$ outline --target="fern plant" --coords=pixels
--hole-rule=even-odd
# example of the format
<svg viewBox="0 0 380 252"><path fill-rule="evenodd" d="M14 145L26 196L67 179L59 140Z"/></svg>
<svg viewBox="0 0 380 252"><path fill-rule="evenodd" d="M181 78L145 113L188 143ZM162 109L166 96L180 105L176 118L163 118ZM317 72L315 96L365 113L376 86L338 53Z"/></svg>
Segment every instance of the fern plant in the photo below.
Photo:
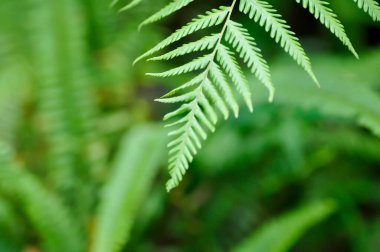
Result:
<svg viewBox="0 0 380 252"><path fill-rule="evenodd" d="M157 100L163 103L180 103L179 108L167 114L163 120L174 120L166 125L174 129L168 134L173 138L169 145L169 172L171 177L167 184L168 191L177 186L182 179L194 157L202 146L202 141L206 139L209 131L213 132L219 117L217 109L226 120L232 112L236 118L239 113L239 104L236 98L236 92L242 97L249 110L253 111L251 89L245 76L240 61L245 65L268 90L270 103L273 99L275 90L271 78L269 67L253 37L243 25L233 20L233 11L239 11L245 14L257 24L261 26L309 75L315 83L320 85L314 73L309 59L298 38L284 19L273 6L263 0L232 0L230 6L221 6L198 16L136 59L135 63L144 58L154 61L168 60L192 53L198 53L206 51L202 56L182 65L160 73L147 73L151 76L160 77L175 76L192 72L199 72L191 79ZM348 37L342 24L327 2L320 0L296 0L327 28L358 58L358 55ZM159 11L141 23L140 27L160 20L189 5L194 0L175 0ZM220 26L219 32L203 37L196 41L183 44L168 52L157 56L153 55L188 36L201 30L216 26ZM353 1L376 21L380 20L380 8L376 1L371 0Z"/></svg>

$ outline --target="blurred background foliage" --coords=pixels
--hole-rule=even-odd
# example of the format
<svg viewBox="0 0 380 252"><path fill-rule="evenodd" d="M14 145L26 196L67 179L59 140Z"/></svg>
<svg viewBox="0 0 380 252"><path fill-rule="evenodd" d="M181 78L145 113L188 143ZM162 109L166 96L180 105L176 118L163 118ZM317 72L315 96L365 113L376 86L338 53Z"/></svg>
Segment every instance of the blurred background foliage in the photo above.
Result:
<svg viewBox="0 0 380 252"><path fill-rule="evenodd" d="M146 1L129 12L117 13L117 8L126 4L122 1L111 10L109 0L0 0L0 251L71 251L240 251L380 251L380 75L380 25L375 24L352 4L344 0L331 1L332 6L342 20L361 57L359 61L354 59L339 42L293 1L271 1L289 21L310 54L313 66L323 88L318 89L301 69L279 51L269 36L242 17L270 62L277 93L273 104L267 104L265 90L251 77L255 107L253 115L243 110L240 117L221 123L216 133L209 138L180 187L169 194L165 193L166 133L159 121L171 106L154 103L153 99L165 93L179 81L160 82L143 74L166 67L163 63L140 63L133 68L132 60L165 35L197 14L210 8L212 3L200 1L161 24L146 27L137 33L138 23L167 2L163 0Z"/></svg>

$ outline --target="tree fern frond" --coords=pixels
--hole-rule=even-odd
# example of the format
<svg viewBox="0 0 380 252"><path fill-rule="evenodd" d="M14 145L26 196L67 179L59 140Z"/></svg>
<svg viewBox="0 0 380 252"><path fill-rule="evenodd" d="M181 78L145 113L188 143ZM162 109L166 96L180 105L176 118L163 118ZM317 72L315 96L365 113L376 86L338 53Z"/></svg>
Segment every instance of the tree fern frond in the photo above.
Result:
<svg viewBox="0 0 380 252"><path fill-rule="evenodd" d="M282 17L270 4L265 1L259 0L241 0L239 8L243 13L248 14L250 18L264 27L267 32L270 32L270 36L286 51L298 64L304 68L304 69L317 84L319 85L318 81L313 72L310 61L300 43L298 39Z"/></svg>
<svg viewBox="0 0 380 252"><path fill-rule="evenodd" d="M195 71L197 70L206 68L210 61L212 54L208 54L201 57L197 58L190 62L183 65L167 71L160 73L147 73L147 75L159 77L163 77L174 76Z"/></svg>
<svg viewBox="0 0 380 252"><path fill-rule="evenodd" d="M174 0L166 6L159 11L154 14L145 20L140 24L139 29L145 25L153 23L162 19L181 9L189 4L195 0Z"/></svg>
<svg viewBox="0 0 380 252"><path fill-rule="evenodd" d="M364 10L364 12L368 13L374 21L380 21L380 7L379 3L375 0L353 0L356 4L357 2L358 7Z"/></svg>
<svg viewBox="0 0 380 252"><path fill-rule="evenodd" d="M347 36L344 27L339 20L334 12L327 6L328 4L327 2L320 0L296 0L297 3L301 3L304 8L309 10L314 16L318 20L330 30L334 35L340 39L343 44L347 46L349 50L353 53L356 58L358 58L358 55L353 46L350 40Z"/></svg>
<svg viewBox="0 0 380 252"><path fill-rule="evenodd" d="M240 56L250 69L262 83L266 86L269 91L269 101L273 101L274 93L274 88L271 79L267 62L263 58L259 49L253 39L245 28L243 28L241 24L234 22L230 20L227 25L226 40L231 43L234 48L236 49Z"/></svg>
<svg viewBox="0 0 380 252"><path fill-rule="evenodd" d="M229 12L229 7L222 6L217 9L215 9L208 11L204 15L200 15L189 23L184 26L176 31L168 37L146 52L135 60L134 64L144 58L148 57L169 45L199 30L209 27L221 24L228 14Z"/></svg>
<svg viewBox="0 0 380 252"><path fill-rule="evenodd" d="M151 58L148 60L169 60L176 57L195 52L212 49L216 44L217 43L219 38L219 34L215 34L210 36L206 36L197 41L186 44L183 45L163 55Z"/></svg>

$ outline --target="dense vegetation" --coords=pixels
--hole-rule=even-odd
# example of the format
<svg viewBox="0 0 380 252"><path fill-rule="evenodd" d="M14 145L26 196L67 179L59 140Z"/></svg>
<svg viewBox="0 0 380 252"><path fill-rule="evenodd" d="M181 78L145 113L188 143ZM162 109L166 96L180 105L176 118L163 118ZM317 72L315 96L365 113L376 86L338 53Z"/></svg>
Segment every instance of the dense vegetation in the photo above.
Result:
<svg viewBox="0 0 380 252"><path fill-rule="evenodd" d="M163 14L150 16L170 1L162 0L125 1L91 0L14 0L0 3L0 251L97 252L120 251L335 251L380 251L380 171L380 81L379 77L380 49L379 9L374 0L333 0L329 6L322 1L269 1L271 16L278 12L295 33L277 31L289 28L280 20L276 29L249 5L250 0L241 1L241 12L237 11L225 27L231 48L220 44L227 52L214 51L219 62L211 64L204 101L200 100L195 114L201 122L192 144L201 139L203 130L217 128L200 147L188 145L182 156L167 157L168 131L160 121L163 116L179 107L175 105L155 103L155 99L191 80L197 80L187 87L199 84L196 75L187 70L204 68L204 61L182 68L203 50L219 44L221 27L210 27L199 34L174 44L161 56L132 65L138 57L166 40L167 36L196 16L221 5L200 1L176 1L180 5ZM189 91L178 99L166 96L160 102L187 102L194 98ZM167 189L178 186L167 194L165 184L168 178L165 168L168 160L175 164L170 166L172 178ZM169 75L186 72L185 76L163 79L147 76L145 72ZM257 22L273 31L289 37L278 37L279 45ZM228 119L215 124L213 107L220 109L215 116ZM195 153L190 172L180 181ZM234 50L242 59L228 61ZM244 79L235 86L240 96L234 94L235 87L228 82ZM325 20L340 20L338 27ZM221 4L228 6L236 2L224 0ZM269 8L265 1L254 0L263 6ZM193 44L194 39L204 37L199 44ZM193 119L191 128L196 127L198 121ZM285 57L282 48L293 57ZM314 18L321 19L327 30ZM359 54L359 61L349 53ZM341 23L347 28L342 34Z"/></svg>

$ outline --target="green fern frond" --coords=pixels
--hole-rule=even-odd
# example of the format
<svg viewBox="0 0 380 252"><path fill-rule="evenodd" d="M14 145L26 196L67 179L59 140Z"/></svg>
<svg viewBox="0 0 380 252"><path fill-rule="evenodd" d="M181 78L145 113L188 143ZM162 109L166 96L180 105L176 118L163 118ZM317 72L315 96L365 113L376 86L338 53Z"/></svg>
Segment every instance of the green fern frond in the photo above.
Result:
<svg viewBox="0 0 380 252"><path fill-rule="evenodd" d="M344 27L339 20L334 12L327 6L328 4L327 2L320 0L296 0L297 3L301 3L306 10L308 8L311 14L331 31L335 35L340 39L343 44L347 46L349 50L353 53L356 58L360 58L359 57L352 44L350 40L347 36Z"/></svg>
<svg viewBox="0 0 380 252"><path fill-rule="evenodd" d="M242 13L248 14L251 19L252 19L261 26L263 26L267 32L269 32L271 37L291 56L298 64L304 68L304 69L319 86L318 80L313 72L310 61L300 43L294 32L290 30L290 27L282 17L270 4L264 1L260 0L241 0L239 8Z"/></svg>
<svg viewBox="0 0 380 252"><path fill-rule="evenodd" d="M84 40L86 26L82 23L83 21L77 13L81 8L79 3L74 0L58 0L46 3L42 0L36 0L36 7L31 10L30 19L34 21L29 24L33 32L31 47L31 53L34 66L35 80L38 86L36 95L38 99L38 114L44 142L47 146L46 155L46 173L53 190L60 192L65 199L65 203L72 205L77 217L83 218L90 209L92 202L92 183L83 183L87 178L92 176L99 159L92 157L89 150L94 144L97 134L95 126L97 111L97 107L93 95L93 88L88 69L87 46ZM88 169L83 170L80 166L84 164L89 165ZM41 38L46 42L40 43Z"/></svg>
<svg viewBox="0 0 380 252"><path fill-rule="evenodd" d="M170 3L162 9L153 15L148 18L140 24L139 29L145 25L153 23L162 19L181 9L189 4L195 0L174 0L174 1Z"/></svg>
<svg viewBox="0 0 380 252"><path fill-rule="evenodd" d="M357 2L358 7L362 9L371 16L371 18L375 21L380 21L380 7L379 3L375 0L353 0L356 4Z"/></svg>
<svg viewBox="0 0 380 252"><path fill-rule="evenodd" d="M174 76L195 71L202 70L194 78L156 100L163 103L182 103L179 108L165 116L164 121L178 117L174 122L167 124L168 127L176 127L168 134L174 138L169 145L169 172L171 177L167 185L168 190L178 185L194 156L201 147L201 142L206 139L209 131L214 132L219 113L227 120L231 110L237 118L239 111L239 107L234 95L235 90L242 97L249 110L253 111L252 97L251 90L242 68L237 59L239 57L244 64L267 89L269 93L269 101L273 100L274 90L268 65L254 39L243 25L231 20L231 15L237 3L240 12L248 15L254 22L263 27L273 40L301 66L318 85L320 85L312 69L310 61L297 37L290 27L274 7L264 0L231 0L231 5L227 7L223 6L200 15L137 58L134 63L146 57L151 57L147 60L168 60L189 54L208 50L212 51L183 65L160 73L148 73L148 75L160 77ZM306 8L337 37L342 41L355 56L357 55L341 23L325 1L318 0L295 0ZM193 33L205 28L214 27L223 24L219 33L203 37L196 41L181 45L165 53L158 56L153 55L170 45ZM172 2L142 23L144 25L156 21L173 13L189 4L192 1L178 0ZM356 1L365 11L376 17L375 5L370 0Z"/></svg>

